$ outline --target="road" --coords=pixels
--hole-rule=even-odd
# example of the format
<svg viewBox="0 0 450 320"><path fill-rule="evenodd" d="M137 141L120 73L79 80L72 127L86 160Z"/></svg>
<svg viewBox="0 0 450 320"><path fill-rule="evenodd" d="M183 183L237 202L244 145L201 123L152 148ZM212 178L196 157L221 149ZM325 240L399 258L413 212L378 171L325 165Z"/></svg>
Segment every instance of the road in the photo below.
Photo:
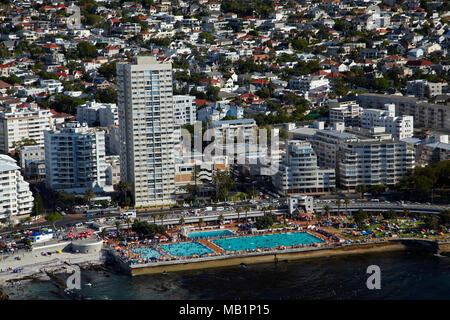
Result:
<svg viewBox="0 0 450 320"><path fill-rule="evenodd" d="M403 212L405 209L411 212L416 213L430 213L437 214L444 210L450 210L450 205L439 205L415 204L407 203L403 204L380 202L374 202L368 201L366 202L353 202L348 205L348 210L349 212L356 211L360 209L367 211L386 211L390 210L399 211ZM314 209L317 211L323 211L325 206L329 206L332 213L338 211L338 207L335 201L329 203L325 202L314 202ZM339 210L345 212L347 208L343 202Z"/></svg>
<svg viewBox="0 0 450 320"><path fill-rule="evenodd" d="M220 215L224 215L224 220L235 219L239 216L235 211L228 211L225 209L240 207L249 206L250 210L247 214L248 218L256 218L265 214L253 204L247 201L236 202L234 206L227 206L223 204L208 205L213 208L224 207L225 211L202 211L199 215L183 214L183 212L189 212L195 209L204 209L200 208L179 208L163 210L146 211L136 213L139 219L151 222L155 221L157 224L161 224L160 214L165 212L166 216L163 220L163 225L169 225L178 224L181 217L183 217L186 223L197 223L202 218L204 222L213 221L217 221ZM365 211L378 211L376 212L391 210L402 212L406 209L414 213L424 213L437 214L443 210L450 210L450 205L405 204L365 201L367 202L353 202L348 205L348 210L344 204L341 204L340 212L353 212L362 209ZM76 217L69 215L64 216L63 218L55 223L55 227L61 227L70 224L83 223L89 221L95 221L100 218L105 218L105 220L109 218L119 218L120 213L114 213L101 216L96 215L92 217ZM31 226L16 227L12 229L3 229L0 234L10 233L11 231L27 229L32 230L44 227L51 227L53 224L49 222L42 222ZM330 211L335 212L339 210L334 200L328 203L323 201L318 201L314 203L314 208L316 212L323 212L326 205L330 206ZM287 207L280 207L271 212L279 216L287 211ZM268 201L257 204L260 208L270 204ZM115 228L113 220L106 228ZM245 216L245 211L239 213L242 220ZM118 220L122 222L122 227L126 226L125 220ZM157 214L156 219L153 219L152 214ZM281 198L279 200L281 204L285 199Z"/></svg>

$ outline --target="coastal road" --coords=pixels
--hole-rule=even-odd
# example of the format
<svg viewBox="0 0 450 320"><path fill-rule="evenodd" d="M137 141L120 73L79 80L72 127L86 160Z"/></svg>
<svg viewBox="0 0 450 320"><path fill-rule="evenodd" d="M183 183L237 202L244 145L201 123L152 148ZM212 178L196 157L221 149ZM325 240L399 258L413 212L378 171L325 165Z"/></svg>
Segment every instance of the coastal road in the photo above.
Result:
<svg viewBox="0 0 450 320"><path fill-rule="evenodd" d="M376 202L368 201L366 202L353 202L348 205L348 212L354 212L362 209L365 211L384 211L393 210L397 212L403 212L405 209L413 213L422 213L439 214L441 211L450 209L450 205L444 205L410 204L403 204L380 202ZM324 207L327 206L330 208L330 212L337 212L339 209L335 202L325 203L327 202L318 202L314 204L314 209L319 212L324 211ZM347 208L343 202L339 211L347 211Z"/></svg>
<svg viewBox="0 0 450 320"><path fill-rule="evenodd" d="M189 212L195 209L205 210L203 208L175 208L177 209L158 210L152 211L138 212L137 217L142 220L146 220L150 222L155 221L151 215L165 213L166 215L163 221L163 225L169 225L178 224L181 217L183 217L186 223L198 223L201 218L204 222L213 221L217 221L220 215L224 215L224 220L235 219L239 216L235 211L204 211L197 215L187 214L183 214L183 212ZM406 209L414 213L420 213L439 214L442 210L446 210L450 209L450 205L405 204L401 204L365 201L365 202L354 201L348 205L348 212L354 212L360 209L370 212L377 212L391 210L398 212L402 212ZM92 217L67 215L55 223L56 228L71 224L81 223L89 221L95 221L100 218L119 218L119 213L114 213L101 216L96 215ZM233 208L247 205L251 208L247 215L249 219L265 215L262 211L257 209L256 205L245 202L239 202L232 206L228 206L221 204L209 205L215 209L216 207ZM3 229L0 234L6 234L15 231L26 229L30 230L37 229L41 227L51 227L53 223L47 222L40 223L11 229ZM331 212L337 212L338 208L335 202L328 202L319 201L314 203L314 210L317 212L324 212L324 207L329 206ZM287 212L287 208L278 208L271 212L277 215ZM341 204L340 212L346 212L345 204ZM114 222L105 225L107 229L113 228ZM155 220L156 224L161 224L161 219L157 216ZM241 219L245 219L245 211L240 214ZM263 204L259 204L259 206L268 206L267 201ZM121 226L126 226L123 220Z"/></svg>

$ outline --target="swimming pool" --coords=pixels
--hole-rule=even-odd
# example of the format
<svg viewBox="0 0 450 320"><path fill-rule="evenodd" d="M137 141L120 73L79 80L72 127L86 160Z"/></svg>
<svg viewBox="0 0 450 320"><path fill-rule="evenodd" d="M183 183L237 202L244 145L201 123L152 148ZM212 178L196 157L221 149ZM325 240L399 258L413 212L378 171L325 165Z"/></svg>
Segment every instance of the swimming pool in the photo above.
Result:
<svg viewBox="0 0 450 320"><path fill-rule="evenodd" d="M235 235L234 233L227 229L223 229L225 230L219 230L209 231L199 232L189 233L188 236L190 238L202 238L200 239L214 238L227 236L231 236Z"/></svg>
<svg viewBox="0 0 450 320"><path fill-rule="evenodd" d="M131 249L132 252L141 254L141 257L145 259L164 257L166 256L156 249L147 247L138 247L140 248L135 248Z"/></svg>
<svg viewBox="0 0 450 320"><path fill-rule="evenodd" d="M278 246L289 246L303 244L324 243L323 240L305 232L291 232L289 233L284 233L254 236L230 238L211 240L213 243L226 250L233 251L253 250L267 248L274 248Z"/></svg>
<svg viewBox="0 0 450 320"><path fill-rule="evenodd" d="M194 242L183 242L181 243L177 243L165 244L161 245L161 248L168 253L173 256L179 257L184 256L201 255L215 252L204 245L200 243Z"/></svg>

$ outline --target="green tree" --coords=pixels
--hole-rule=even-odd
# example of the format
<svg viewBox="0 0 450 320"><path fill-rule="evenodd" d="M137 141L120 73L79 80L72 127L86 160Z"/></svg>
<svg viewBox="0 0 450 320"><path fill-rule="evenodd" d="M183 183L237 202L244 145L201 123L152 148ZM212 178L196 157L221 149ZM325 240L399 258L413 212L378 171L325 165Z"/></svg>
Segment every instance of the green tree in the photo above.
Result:
<svg viewBox="0 0 450 320"><path fill-rule="evenodd" d="M383 219L387 220L394 219L396 217L396 213L395 211L391 209L392 210L384 211L382 213Z"/></svg>
<svg viewBox="0 0 450 320"><path fill-rule="evenodd" d="M346 208L346 215L348 215L348 206L350 202L351 201L347 198L345 198L344 201Z"/></svg>
<svg viewBox="0 0 450 320"><path fill-rule="evenodd" d="M51 213L46 216L45 215L45 220L51 222L53 226L53 229L55 229L55 225L56 221L60 220L62 217L62 215L58 212L54 212L52 213Z"/></svg>
<svg viewBox="0 0 450 320"><path fill-rule="evenodd" d="M258 217L256 221L256 225L257 229L266 229L270 228L274 224L274 220L273 216L269 214L270 215L265 215L261 217Z"/></svg>
<svg viewBox="0 0 450 320"><path fill-rule="evenodd" d="M355 189L355 190L361 194L361 198L365 197L364 196L364 193L366 193L368 189L367 186L363 185L357 185Z"/></svg>
<svg viewBox="0 0 450 320"><path fill-rule="evenodd" d="M364 221L366 220L368 216L366 212L362 209L359 209L355 214L354 212L353 217L356 224L359 225Z"/></svg>
<svg viewBox="0 0 450 320"><path fill-rule="evenodd" d="M98 53L97 52L97 48L93 45L88 42L84 41L82 41L77 44L77 53L78 57L82 59L87 58L93 58L97 57Z"/></svg>
<svg viewBox="0 0 450 320"><path fill-rule="evenodd" d="M326 204L323 208L327 216L327 219L330 220L330 207L327 205Z"/></svg>
<svg viewBox="0 0 450 320"><path fill-rule="evenodd" d="M424 225L426 229L437 230L438 228L439 217L433 216L428 215L424 220Z"/></svg>
<svg viewBox="0 0 450 320"><path fill-rule="evenodd" d="M91 200L96 197L96 196L92 189L90 188L88 188L84 194L85 199L89 202L87 203L91 203Z"/></svg>
<svg viewBox="0 0 450 320"><path fill-rule="evenodd" d="M337 199L336 202L336 204L338 208L338 215L342 214L341 213L340 209L342 204L341 199Z"/></svg>
<svg viewBox="0 0 450 320"><path fill-rule="evenodd" d="M441 224L446 226L450 224L450 210L444 210L440 212L439 215L440 222Z"/></svg>
<svg viewBox="0 0 450 320"><path fill-rule="evenodd" d="M240 213L242 212L242 208L241 207L237 207L236 210L236 212L238 215L237 223L241 222L240 221Z"/></svg>
<svg viewBox="0 0 450 320"><path fill-rule="evenodd" d="M44 210L43 201L41 196L39 192L38 191L35 195L34 200L33 210L31 215L34 216L40 215L44 214Z"/></svg>
<svg viewBox="0 0 450 320"><path fill-rule="evenodd" d="M124 221L127 223L128 231L130 228L130 224L134 221L129 217Z"/></svg>
<svg viewBox="0 0 450 320"><path fill-rule="evenodd" d="M99 74L106 78L109 81L116 77L117 73L116 68L116 61L112 61L112 62L102 64L97 70Z"/></svg>
<svg viewBox="0 0 450 320"><path fill-rule="evenodd" d="M224 220L224 215L222 214L221 213L218 217L219 224L222 224Z"/></svg>
<svg viewBox="0 0 450 320"><path fill-rule="evenodd" d="M119 221L115 221L115 225L117 232L118 236L120 233L121 222Z"/></svg>
<svg viewBox="0 0 450 320"><path fill-rule="evenodd" d="M98 89L96 93L95 94L95 99L97 102L106 103L117 103L117 89L111 86L108 87L104 89Z"/></svg>

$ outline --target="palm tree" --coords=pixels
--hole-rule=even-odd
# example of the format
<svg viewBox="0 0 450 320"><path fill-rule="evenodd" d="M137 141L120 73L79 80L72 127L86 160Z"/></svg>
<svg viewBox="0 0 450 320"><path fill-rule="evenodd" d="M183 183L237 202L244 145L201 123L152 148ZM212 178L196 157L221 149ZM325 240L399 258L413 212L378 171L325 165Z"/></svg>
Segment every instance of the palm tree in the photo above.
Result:
<svg viewBox="0 0 450 320"><path fill-rule="evenodd" d="M127 226L129 231L130 227L131 222L132 224L132 219L128 217L126 220Z"/></svg>
<svg viewBox="0 0 450 320"><path fill-rule="evenodd" d="M185 224L185 220L184 217L181 217L179 220L179 224L181 224L183 226Z"/></svg>
<svg viewBox="0 0 450 320"><path fill-rule="evenodd" d="M164 218L166 217L166 213L161 213L160 212L159 217L161 220L161 225L163 225Z"/></svg>
<svg viewBox="0 0 450 320"><path fill-rule="evenodd" d="M246 206L244 207L245 213L245 220L246 224L248 220L248 212L250 208L248 207L250 206Z"/></svg>
<svg viewBox="0 0 450 320"><path fill-rule="evenodd" d="M223 221L224 219L224 218L223 214L220 214L218 218L219 222L220 225Z"/></svg>
<svg viewBox="0 0 450 320"><path fill-rule="evenodd" d="M241 222L240 221L240 213L242 212L242 208L238 207L237 209L236 207L236 212L238 215L237 223Z"/></svg>
<svg viewBox="0 0 450 320"><path fill-rule="evenodd" d="M120 181L116 186L116 190L121 194L121 198L122 202L124 202L126 198L126 193L131 189L131 185L128 182L124 181Z"/></svg>
<svg viewBox="0 0 450 320"><path fill-rule="evenodd" d="M117 232L118 236L119 235L119 231L121 226L121 222L120 221L116 221L115 224Z"/></svg>
<svg viewBox="0 0 450 320"><path fill-rule="evenodd" d="M157 213L152 213L152 215L151 215L153 219L155 225L156 223Z"/></svg>
<svg viewBox="0 0 450 320"><path fill-rule="evenodd" d="M327 215L328 221L330 218L330 208L327 204L323 209L324 209Z"/></svg>
<svg viewBox="0 0 450 320"><path fill-rule="evenodd" d="M84 195L86 199L89 203L90 204L92 199L95 198L96 195L95 194L91 188L90 188L88 189L87 189Z"/></svg>
<svg viewBox="0 0 450 320"><path fill-rule="evenodd" d="M204 222L203 218L200 218L199 221L199 225L202 226Z"/></svg>
<svg viewBox="0 0 450 320"><path fill-rule="evenodd" d="M350 202L350 201L347 197L346 199L345 197L344 202L346 206L346 214L348 217L348 206Z"/></svg>
<svg viewBox="0 0 450 320"><path fill-rule="evenodd" d="M105 228L102 228L101 233L102 238L105 238L107 234L107 232Z"/></svg>
<svg viewBox="0 0 450 320"><path fill-rule="evenodd" d="M338 215L340 215L340 209L342 202L341 204L341 199L337 199L336 204L338 208Z"/></svg>

